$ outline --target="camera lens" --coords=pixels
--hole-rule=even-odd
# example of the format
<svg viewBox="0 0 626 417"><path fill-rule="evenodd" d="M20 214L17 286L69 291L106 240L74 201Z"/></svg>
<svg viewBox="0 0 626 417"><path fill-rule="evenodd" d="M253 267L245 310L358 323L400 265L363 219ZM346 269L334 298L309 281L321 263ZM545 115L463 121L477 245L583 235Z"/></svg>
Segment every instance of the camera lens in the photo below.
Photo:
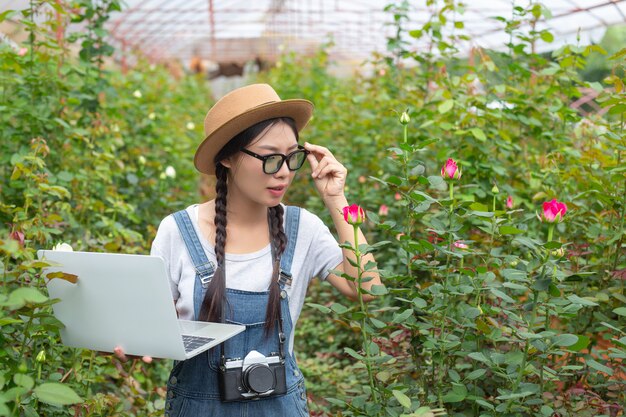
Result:
<svg viewBox="0 0 626 417"><path fill-rule="evenodd" d="M254 392L261 394L273 389L275 386L275 381L274 374L270 368L266 365L257 364L249 366L244 372L243 380L248 389Z"/></svg>

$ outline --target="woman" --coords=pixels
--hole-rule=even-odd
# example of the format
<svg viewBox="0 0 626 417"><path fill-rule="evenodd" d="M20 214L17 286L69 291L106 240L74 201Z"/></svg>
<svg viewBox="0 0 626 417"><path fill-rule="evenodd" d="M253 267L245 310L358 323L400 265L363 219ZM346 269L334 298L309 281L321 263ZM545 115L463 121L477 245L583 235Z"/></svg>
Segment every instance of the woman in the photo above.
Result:
<svg viewBox="0 0 626 417"><path fill-rule="evenodd" d="M347 171L326 148L307 143L298 145L299 132L311 119L313 104L306 100L281 100L268 84L254 84L232 91L214 105L205 118L205 138L196 151L194 162L199 171L216 177L216 198L203 204L195 204L162 220L152 246L151 254L162 256L168 265L176 308L181 319L232 322L246 325L246 331L203 354L175 364L168 382L166 416L291 416L308 415L303 377L297 367L293 353L293 329L301 310L309 281L315 276L327 280L343 294L353 299L358 298L355 284L341 277L341 271L356 277L357 271L348 260L354 254L340 248L329 230L317 216L304 209L284 206L281 201L299 168L308 160L316 187L331 215L341 242L355 243L353 229L343 218L342 208L349 205L343 192ZM362 286L368 289L381 281L377 274L368 271L369 281ZM375 259L369 254L362 258L362 265ZM367 242L359 230L359 243Z"/></svg>

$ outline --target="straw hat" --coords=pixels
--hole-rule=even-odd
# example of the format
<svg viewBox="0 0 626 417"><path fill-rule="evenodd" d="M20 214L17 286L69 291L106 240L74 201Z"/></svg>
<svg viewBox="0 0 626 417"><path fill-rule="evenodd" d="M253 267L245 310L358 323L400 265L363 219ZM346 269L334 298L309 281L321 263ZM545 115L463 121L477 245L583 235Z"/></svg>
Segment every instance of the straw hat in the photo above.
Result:
<svg viewBox="0 0 626 417"><path fill-rule="evenodd" d="M214 158L224 145L235 136L255 124L265 120L280 117L291 117L295 122L298 131L305 127L312 115L313 105L309 100L299 99L282 100L269 84L253 84L236 89L217 101L207 114L204 121L205 138L196 151L194 159L195 166L200 172L211 175L215 175L215 169Z"/></svg>

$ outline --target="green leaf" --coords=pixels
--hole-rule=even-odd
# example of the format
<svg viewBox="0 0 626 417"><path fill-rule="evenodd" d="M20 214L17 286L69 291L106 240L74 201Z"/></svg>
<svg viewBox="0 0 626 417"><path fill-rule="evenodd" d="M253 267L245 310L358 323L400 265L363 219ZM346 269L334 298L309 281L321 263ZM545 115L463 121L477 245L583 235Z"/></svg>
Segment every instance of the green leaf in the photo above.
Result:
<svg viewBox="0 0 626 417"><path fill-rule="evenodd" d="M562 245L560 242L554 241L549 241L551 242L546 242L543 246L547 249L551 249L549 250L555 249L559 249L563 246Z"/></svg>
<svg viewBox="0 0 626 417"><path fill-rule="evenodd" d="M549 286L549 292L551 296L556 297L560 297L561 295L561 293L557 286L555 284L551 282Z"/></svg>
<svg viewBox="0 0 626 417"><path fill-rule="evenodd" d="M503 292L499 290L494 288L490 288L490 291L497 297L501 299L506 302L510 303L514 303L515 302L513 299Z"/></svg>
<svg viewBox="0 0 626 417"><path fill-rule="evenodd" d="M22 287L15 290L10 294L6 304L7 305L14 309L20 308L27 304L38 304L46 302L48 298L35 288L31 287Z"/></svg>
<svg viewBox="0 0 626 417"><path fill-rule="evenodd" d="M509 280L514 281L528 282L527 275L528 274L524 271L515 269L505 269L501 271L502 276Z"/></svg>
<svg viewBox="0 0 626 417"><path fill-rule="evenodd" d="M343 314L348 311L348 308L343 305L339 303L333 303L330 308L333 311L338 314Z"/></svg>
<svg viewBox="0 0 626 417"><path fill-rule="evenodd" d="M626 307L620 307L615 309L614 308L613 313L614 313L621 316L626 316Z"/></svg>
<svg viewBox="0 0 626 417"><path fill-rule="evenodd" d="M456 371L453 369L449 369L448 372L448 374L452 381L457 382L457 383L461 381L461 378L457 371Z"/></svg>
<svg viewBox="0 0 626 417"><path fill-rule="evenodd" d="M354 350L350 348L346 347L344 347L344 352L345 352L356 359L361 360L365 359L365 357Z"/></svg>
<svg viewBox="0 0 626 417"><path fill-rule="evenodd" d="M481 399L476 399L475 402L485 408L492 410L496 409L495 408L493 405L486 401Z"/></svg>
<svg viewBox="0 0 626 417"><path fill-rule="evenodd" d="M478 128L471 128L470 131L474 137L478 140L482 142L485 142L487 139L482 129Z"/></svg>
<svg viewBox="0 0 626 417"><path fill-rule="evenodd" d="M454 384L452 390L443 396L443 402L447 403L451 403L463 401L467 396L467 389L465 385L459 384Z"/></svg>
<svg viewBox="0 0 626 417"><path fill-rule="evenodd" d="M74 404L83 402L83 399L75 393L73 389L66 385L58 383L43 383L34 389L34 394L38 397L40 401L48 404L60 406Z"/></svg>
<svg viewBox="0 0 626 417"><path fill-rule="evenodd" d="M15 374L13 378L14 382L19 386L26 388L28 390L32 389L34 385L34 380L31 376L24 374Z"/></svg>
<svg viewBox="0 0 626 417"><path fill-rule="evenodd" d="M316 309L325 314L327 314L331 312L331 309L325 306L319 304L313 303L306 303L307 305Z"/></svg>
<svg viewBox="0 0 626 417"><path fill-rule="evenodd" d="M592 359L587 359L586 362L588 366L601 372L603 372L607 374L612 376L613 374L613 370L607 366L603 365Z"/></svg>
<svg viewBox="0 0 626 417"><path fill-rule="evenodd" d="M575 351L580 351L584 349L588 346L590 342L590 338L586 336L582 335L578 335L578 340L575 344L568 346L568 350Z"/></svg>
<svg viewBox="0 0 626 417"><path fill-rule="evenodd" d="M18 10L7 10L2 13L0 13L0 22L2 22L8 19L10 19L20 11Z"/></svg>
<svg viewBox="0 0 626 417"><path fill-rule="evenodd" d="M472 215L474 215L480 217L490 218L494 216L494 213L492 212L474 211L471 211L467 214Z"/></svg>
<svg viewBox="0 0 626 417"><path fill-rule="evenodd" d="M585 298L582 298L576 295L571 295L567 297L569 301L575 304L579 304L585 306L598 306L598 304Z"/></svg>
<svg viewBox="0 0 626 417"><path fill-rule="evenodd" d="M520 229L510 226L501 226L499 229L500 234L505 235L515 234L519 234L524 233L524 231Z"/></svg>
<svg viewBox="0 0 626 417"><path fill-rule="evenodd" d="M466 379L473 380L477 379L481 377L486 374L486 370L484 369L476 369L468 374L466 377Z"/></svg>
<svg viewBox="0 0 626 417"><path fill-rule="evenodd" d="M552 43L554 39L554 37L550 32L546 31L542 31L540 35L541 39L545 42L548 43Z"/></svg>
<svg viewBox="0 0 626 417"><path fill-rule="evenodd" d="M515 283L505 282L501 285L503 285L503 287L513 289L520 290L524 290L524 291L528 290L528 287L523 285L517 284Z"/></svg>
<svg viewBox="0 0 626 417"><path fill-rule="evenodd" d="M475 202L469 205L470 209L474 211L484 212L488 212L489 210L489 208L485 205L481 203L477 202Z"/></svg>
<svg viewBox="0 0 626 417"><path fill-rule="evenodd" d="M40 416L35 409L31 406L25 406L23 410L24 412L24 417L40 417Z"/></svg>
<svg viewBox="0 0 626 417"><path fill-rule="evenodd" d="M407 309L402 312L403 313L398 313L394 314L393 323L399 323L403 322L413 314L413 309Z"/></svg>
<svg viewBox="0 0 626 417"><path fill-rule="evenodd" d="M532 394L534 393L530 391L523 391L525 392L517 393L512 393L503 395L496 397L496 399L501 400L507 400L511 399L522 398Z"/></svg>
<svg viewBox="0 0 626 417"><path fill-rule="evenodd" d="M387 326L386 323L380 320L370 317L370 320L375 327L380 328L384 328Z"/></svg>
<svg viewBox="0 0 626 417"><path fill-rule="evenodd" d="M490 364L490 362L485 355L481 352L471 352L468 356L473 359L484 363Z"/></svg>
<svg viewBox="0 0 626 417"><path fill-rule="evenodd" d="M385 382L391 378L391 373L388 371L381 371L376 374L376 378L380 381L384 383Z"/></svg>
<svg viewBox="0 0 626 417"><path fill-rule="evenodd" d="M369 292L373 295L384 295L388 293L388 292L387 288L383 285L382 284L380 285L372 285L372 286Z"/></svg>
<svg viewBox="0 0 626 417"><path fill-rule="evenodd" d="M0 319L0 327L8 324L21 323L21 320L5 317Z"/></svg>
<svg viewBox="0 0 626 417"><path fill-rule="evenodd" d="M439 103L438 109L439 113L443 114L447 112L452 109L454 105L454 101L451 99L447 99L449 100L446 100L440 104Z"/></svg>
<svg viewBox="0 0 626 417"><path fill-rule="evenodd" d="M396 390L392 390L392 393L401 405L408 409L410 409L411 405L411 399L403 393L400 391Z"/></svg>
<svg viewBox="0 0 626 417"><path fill-rule="evenodd" d="M554 343L560 346L562 346L566 347L571 346L577 343L579 339L580 338L576 335L570 334L562 334L558 336L554 339Z"/></svg>

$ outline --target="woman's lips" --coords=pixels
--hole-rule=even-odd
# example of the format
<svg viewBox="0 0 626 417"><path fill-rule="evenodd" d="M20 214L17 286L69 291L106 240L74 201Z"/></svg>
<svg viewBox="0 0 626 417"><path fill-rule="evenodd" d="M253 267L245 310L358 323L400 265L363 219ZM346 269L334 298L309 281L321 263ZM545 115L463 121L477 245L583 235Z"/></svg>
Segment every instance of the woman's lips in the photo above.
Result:
<svg viewBox="0 0 626 417"><path fill-rule="evenodd" d="M281 196L284 192L286 188L285 186L279 186L277 187L269 187L267 188L271 195L276 196Z"/></svg>

